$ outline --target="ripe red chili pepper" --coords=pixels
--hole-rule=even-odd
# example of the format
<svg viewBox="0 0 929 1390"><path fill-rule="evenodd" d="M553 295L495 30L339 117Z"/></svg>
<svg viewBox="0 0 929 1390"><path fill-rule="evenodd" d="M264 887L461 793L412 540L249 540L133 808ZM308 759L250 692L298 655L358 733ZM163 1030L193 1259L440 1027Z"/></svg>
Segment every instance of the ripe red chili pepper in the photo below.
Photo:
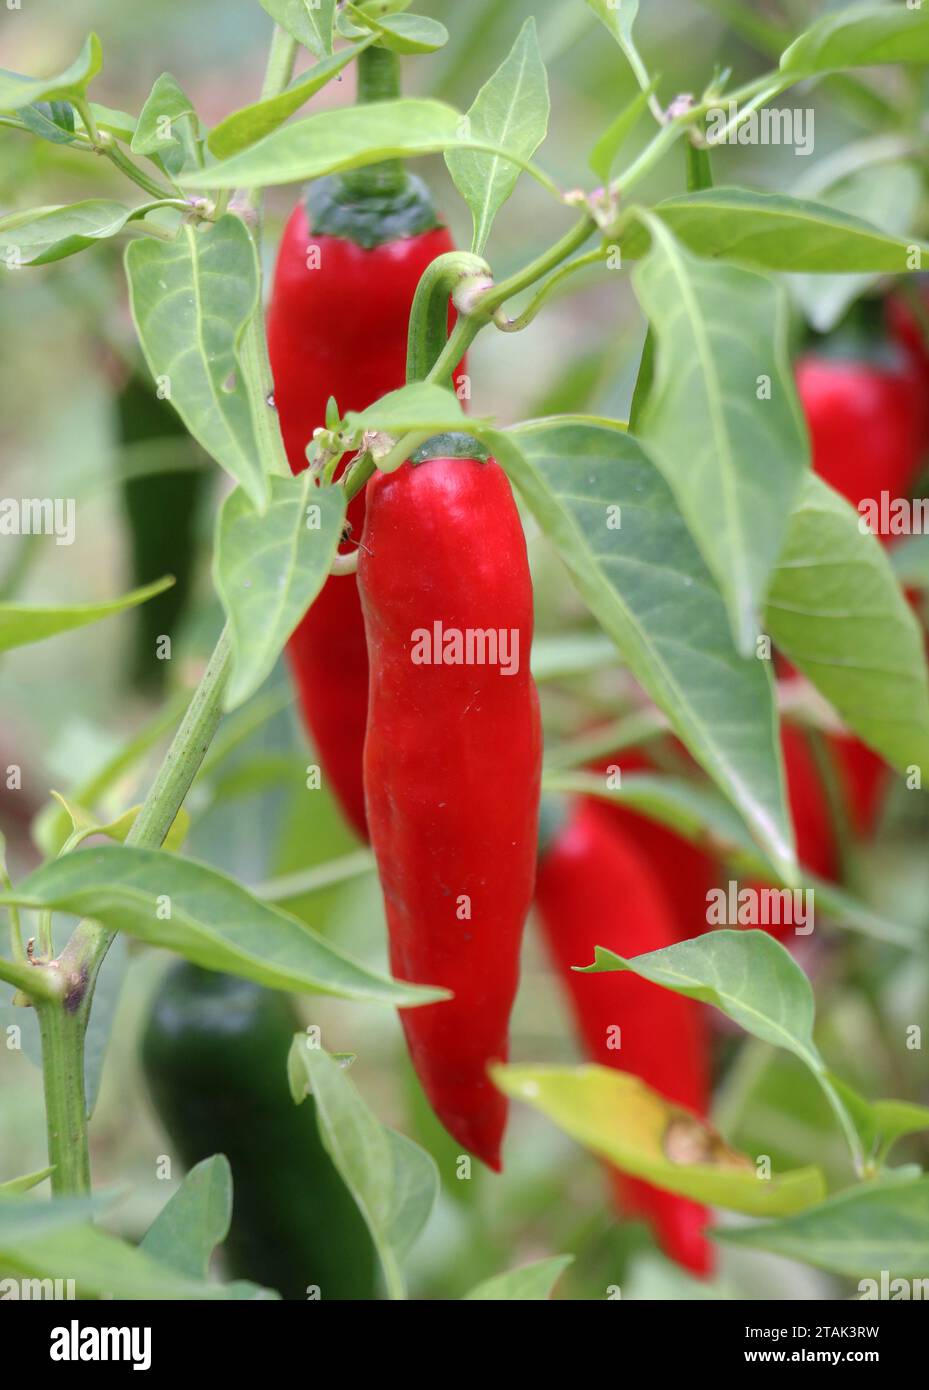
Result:
<svg viewBox="0 0 929 1390"><path fill-rule="evenodd" d="M603 810L637 847L666 885L675 919L677 940L691 939L707 929L707 892L719 882L720 872L718 863L708 852L668 827L618 803L602 801ZM616 765L624 773L654 773L657 767L644 752L630 749L603 761L601 771Z"/></svg>
<svg viewBox="0 0 929 1390"><path fill-rule="evenodd" d="M856 507L865 498L879 499L883 490L893 498L908 497L921 465L927 436L927 407L925 385L910 365L883 366L868 362L809 354L799 361L796 372L798 389L811 437L813 466L817 473ZM880 536L885 543L892 537Z"/></svg>
<svg viewBox="0 0 929 1390"><path fill-rule="evenodd" d="M341 413L361 409L405 383L409 313L418 283L429 263L454 247L448 230L440 224L425 185L394 163L315 182L290 216L278 254L268 322L268 343L281 428L290 465L295 474L308 466L305 451L315 429L324 426L327 400L334 395ZM361 769L367 705L367 656L355 576L331 577L292 637L287 650L305 717L326 776L348 820L363 839L367 837ZM351 542L341 547L342 553L356 545L364 522L364 493L350 503ZM386 51L371 49L366 56L371 64L394 60Z"/></svg>
<svg viewBox="0 0 929 1390"><path fill-rule="evenodd" d="M628 973L581 974L570 967L592 963L597 944L628 957L669 946L679 938L666 882L624 827L620 827L608 808L590 800L581 800L540 859L536 900L545 937L559 977L568 992L579 1032L590 1057L597 1063L634 1074L668 1099L700 1116L706 1112L708 1059L702 1006ZM702 1232L709 1216L703 1205L609 1169L616 1205L642 1213L666 1254L689 1270L704 1277L713 1270L712 1248ZM610 1047L617 1024L620 1029L621 1048Z"/></svg>
<svg viewBox="0 0 929 1390"><path fill-rule="evenodd" d="M400 1013L412 1060L433 1108L453 1137L498 1171L508 1104L486 1076L487 1063L507 1058L509 1016L517 985L521 935L533 892L541 755L538 699L529 668L532 627L532 592L523 531L506 476L493 459L481 459L473 440L442 437L392 474L376 474L370 483L358 575L370 660L369 714L364 764L368 822L385 898L393 973L401 979L447 987L455 998Z"/></svg>

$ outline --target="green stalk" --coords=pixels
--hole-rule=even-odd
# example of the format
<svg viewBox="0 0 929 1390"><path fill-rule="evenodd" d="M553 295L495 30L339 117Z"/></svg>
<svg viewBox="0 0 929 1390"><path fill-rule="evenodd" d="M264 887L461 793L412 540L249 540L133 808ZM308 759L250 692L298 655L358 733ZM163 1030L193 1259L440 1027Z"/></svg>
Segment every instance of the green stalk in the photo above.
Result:
<svg viewBox="0 0 929 1390"><path fill-rule="evenodd" d="M384 48L372 46L365 49L356 60L357 90L356 103L360 105L396 99L401 95L400 66L398 55ZM339 176L343 187L352 198L361 201L371 197L395 195L403 191L407 183L407 173L402 160L393 159L344 172Z"/></svg>
<svg viewBox="0 0 929 1390"><path fill-rule="evenodd" d="M91 1189L84 1078L84 1036L86 1024L80 1012L73 1012L59 1001L36 1001L36 1007L41 1037L49 1162L53 1167L50 1180L53 1196L89 1193Z"/></svg>

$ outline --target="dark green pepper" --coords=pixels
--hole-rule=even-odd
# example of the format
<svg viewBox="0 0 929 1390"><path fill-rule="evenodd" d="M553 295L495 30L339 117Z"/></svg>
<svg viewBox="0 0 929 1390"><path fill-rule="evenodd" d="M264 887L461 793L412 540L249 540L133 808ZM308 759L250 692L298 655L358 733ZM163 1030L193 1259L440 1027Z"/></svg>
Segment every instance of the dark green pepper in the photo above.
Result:
<svg viewBox="0 0 929 1390"><path fill-rule="evenodd" d="M233 1218L224 1248L228 1274L275 1289L288 1299L306 1299L315 1286L326 1300L373 1299L377 1273L373 1245L362 1216L322 1144L311 1097L296 1107L289 1092L286 1070L288 1051L299 1024L289 998L252 983L180 962L168 971L156 997L142 1043L143 1066L157 1113L186 1168L219 1151L227 1155L233 1175Z"/></svg>
<svg viewBox="0 0 929 1390"><path fill-rule="evenodd" d="M133 587L145 585L170 573L176 584L135 610L135 647L132 670L134 683L140 688L156 690L162 684L168 664L156 656L156 643L163 634L174 638L189 602L197 553L195 538L198 513L210 489L212 474L207 456L195 446L170 403L158 398L151 381L133 374L118 395L116 403L119 440L124 450L153 441L164 441L164 460L153 459L159 470L124 476L122 483L123 501L129 525L131 553L131 576Z"/></svg>

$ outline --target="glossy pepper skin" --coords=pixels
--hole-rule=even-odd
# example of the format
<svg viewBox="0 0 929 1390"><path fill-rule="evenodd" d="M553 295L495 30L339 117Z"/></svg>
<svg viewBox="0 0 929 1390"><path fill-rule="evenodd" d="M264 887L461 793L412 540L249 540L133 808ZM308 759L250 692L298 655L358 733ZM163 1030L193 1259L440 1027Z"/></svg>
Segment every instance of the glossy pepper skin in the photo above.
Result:
<svg viewBox="0 0 929 1390"><path fill-rule="evenodd" d="M376 1290L375 1256L369 1233L357 1207L323 1147L311 1100L295 1107L287 1083L286 1058L299 1023L287 997L249 982L180 962L169 970L157 993L142 1043L143 1067L155 1108L184 1165L188 1168L219 1151L229 1158L233 1180L233 1217L224 1250L230 1274L275 1289L288 1299L307 1299L309 1286L318 1285L322 1299L372 1299Z"/></svg>
<svg viewBox="0 0 929 1390"><path fill-rule="evenodd" d="M707 893L718 884L722 875L718 863L710 853L668 827L618 803L602 801L603 811L640 851L667 887L674 916L677 941L691 939L707 929ZM637 749L628 749L604 761L600 770L606 771L617 766L623 774L656 773L656 766L645 753Z"/></svg>
<svg viewBox="0 0 929 1390"><path fill-rule="evenodd" d="M927 405L925 385L910 365L887 367L860 360L836 358L810 354L800 358L796 371L798 391L811 437L813 470L857 508L863 498L879 499L885 489L892 498L909 496L923 460L927 433ZM884 544L893 538L881 535Z"/></svg>
<svg viewBox="0 0 929 1390"><path fill-rule="evenodd" d="M540 857L536 895L538 914L555 970L570 999L577 1027L588 1056L596 1063L636 1075L668 1099L701 1117L706 1112L708 1088L708 1048L701 1005L628 973L580 974L570 967L592 963L598 944L628 957L669 946L679 938L669 890L674 881L659 874L629 832L601 804L584 798L573 806L568 820ZM705 1277L713 1271L712 1248L703 1233L709 1214L701 1204L608 1169L615 1200L620 1210L639 1212L652 1228L663 1252L692 1273ZM618 1024L622 1047L608 1046Z"/></svg>
<svg viewBox="0 0 929 1390"><path fill-rule="evenodd" d="M454 999L400 1013L412 1060L435 1113L456 1140L497 1171L508 1104L487 1077L487 1063L507 1058L509 1017L517 986L521 939L534 885L541 754L538 698L528 666L532 633L532 591L523 531L507 478L495 461L472 457L432 457L374 477L368 486L367 512L358 575L370 660L369 711L364 763L368 821L384 894L393 974L400 979L443 986L454 992ZM503 630L519 647L512 675L499 664L418 664L438 623L446 635Z"/></svg>
<svg viewBox="0 0 929 1390"><path fill-rule="evenodd" d="M163 684L170 665L156 656L156 645L163 634L175 639L190 602L194 584L197 547L195 541L199 515L212 490L213 467L205 454L194 452L192 468L148 473L123 479L122 498L128 525L133 587L140 587L169 574L176 578L173 586L134 610L133 619L135 633L133 679L138 688L156 694ZM119 442L123 449L159 441L167 454L173 442L183 439L188 449L192 443L183 423L169 402L158 398L150 380L134 372L121 388L115 400Z"/></svg>
<svg viewBox="0 0 929 1390"><path fill-rule="evenodd" d="M305 451L315 429L324 425L328 397L335 396L341 413L361 409L405 383L408 318L419 279L434 258L454 248L449 232L439 224L423 186L411 177L397 196L351 200L336 180L320 180L292 212L279 249L268 318L268 343L281 429L291 469L297 474L308 465ZM366 717L368 671L363 625L355 576L331 576L291 639L287 650L304 715L329 784L350 823L361 838L368 838L361 770ZM356 548L364 523L364 494L359 494L349 506L350 537L342 552Z"/></svg>

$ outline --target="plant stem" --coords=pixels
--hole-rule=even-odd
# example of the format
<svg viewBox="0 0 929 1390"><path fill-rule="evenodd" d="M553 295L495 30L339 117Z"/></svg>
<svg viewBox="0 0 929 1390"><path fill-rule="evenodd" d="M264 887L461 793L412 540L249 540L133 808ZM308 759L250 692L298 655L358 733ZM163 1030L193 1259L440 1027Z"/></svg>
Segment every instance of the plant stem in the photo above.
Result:
<svg viewBox="0 0 929 1390"><path fill-rule="evenodd" d="M88 1193L91 1186L87 1136L83 1041L86 1024L81 1011L71 1011L58 1000L36 1002L41 1037L49 1164L54 1165L51 1177L52 1195L70 1195Z"/></svg>
<svg viewBox="0 0 929 1390"><path fill-rule="evenodd" d="M360 105L398 98L401 94L399 57L394 53L381 47L368 47L359 56L356 64L357 78L356 102ZM367 198L388 196L398 194L406 187L408 179L403 162L397 158L343 172L339 177L342 186L352 197L362 201Z"/></svg>
<svg viewBox="0 0 929 1390"><path fill-rule="evenodd" d="M845 1137L852 1159L856 1174L860 1178L864 1175L865 1159L859 1134L849 1114L838 1093L825 1073L814 1069L814 1074L829 1103Z"/></svg>
<svg viewBox="0 0 929 1390"><path fill-rule="evenodd" d="M494 320L497 327L504 332L518 332L529 326L553 292L563 281L578 271L588 268L604 260L604 247L598 248L561 265L545 280L524 310L515 318L511 319L503 317L503 310L499 311Z"/></svg>
<svg viewBox="0 0 929 1390"><path fill-rule="evenodd" d="M592 216L585 214L560 240L521 270L498 284L480 299L479 310L485 320L491 317L494 310L510 298L530 287L559 265L581 247L598 228Z"/></svg>
<svg viewBox="0 0 929 1390"><path fill-rule="evenodd" d="M38 1003L43 1056L49 1160L57 1166L51 1183L56 1194L89 1191L89 1164L83 1072L85 1038L97 977L115 934L89 919L80 922L57 962L65 994L48 1003ZM230 649L228 630L224 629L147 797L127 837L126 844L155 849L161 845L199 769L222 714L222 695L229 669Z"/></svg>
<svg viewBox="0 0 929 1390"><path fill-rule="evenodd" d="M177 197L176 192L169 189L150 176L133 161L117 143L104 146L97 146L111 163L138 186L159 200L169 200Z"/></svg>

